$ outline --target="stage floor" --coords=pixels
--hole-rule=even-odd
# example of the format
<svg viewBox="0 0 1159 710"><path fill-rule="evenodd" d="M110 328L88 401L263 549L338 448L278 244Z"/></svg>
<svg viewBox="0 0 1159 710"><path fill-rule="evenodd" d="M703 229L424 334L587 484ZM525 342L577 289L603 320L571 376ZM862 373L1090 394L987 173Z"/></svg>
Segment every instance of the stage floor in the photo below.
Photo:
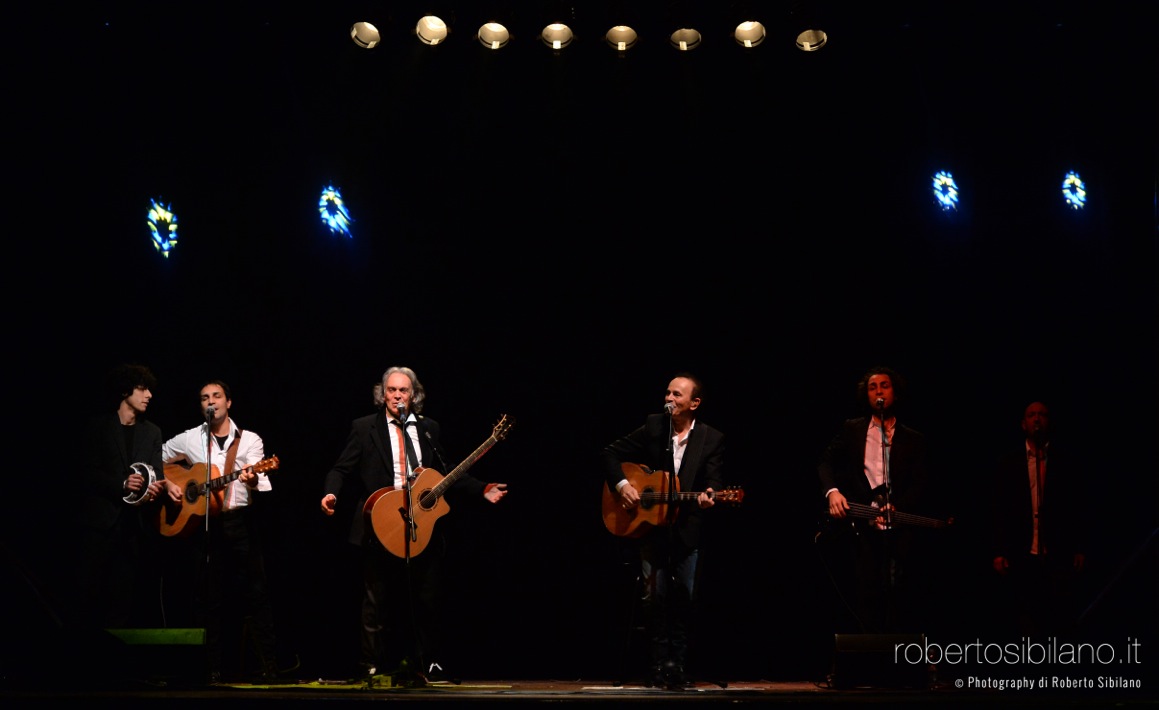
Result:
<svg viewBox="0 0 1159 710"><path fill-rule="evenodd" d="M666 690L631 684L617 685L605 679L545 680L465 681L458 685L440 684L421 686L395 685L389 676L378 676L372 681L313 679L275 685L236 684L183 686L155 681L122 682L115 688L54 686L8 689L0 694L4 699L32 701L80 699L138 703L192 701L202 703L325 701L373 701L437 703L490 702L519 702L583 704L639 702L716 704L732 706L754 703L813 705L830 703L911 704L958 704L974 706L983 703L1005 707L1086 707L1156 705L1154 692L1147 689L1110 690L1086 689L1003 689L955 688L956 681L918 689L861 688L836 689L811 681L787 682L750 681L709 683L703 681L683 690Z"/></svg>

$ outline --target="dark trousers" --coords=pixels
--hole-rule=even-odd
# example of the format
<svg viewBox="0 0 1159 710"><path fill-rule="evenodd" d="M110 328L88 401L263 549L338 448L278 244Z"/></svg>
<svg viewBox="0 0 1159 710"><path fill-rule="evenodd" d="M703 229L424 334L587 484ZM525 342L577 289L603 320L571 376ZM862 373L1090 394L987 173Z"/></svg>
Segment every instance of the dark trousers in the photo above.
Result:
<svg viewBox="0 0 1159 710"><path fill-rule="evenodd" d="M688 662L689 632L692 615L699 555L696 549L688 549L663 530L647 539L641 547L641 569L644 586L643 609L650 645L650 660L654 667L670 662L682 667Z"/></svg>
<svg viewBox="0 0 1159 710"><path fill-rule="evenodd" d="M272 606L268 596L266 575L259 532L255 528L256 518L249 507L209 517L208 536L201 534L196 536L201 543L197 563L198 574L195 595L195 618L206 630L207 657L210 669L224 672L227 667L233 669L228 675L243 675L250 671L247 664L254 662L259 673L276 673L276 641Z"/></svg>
<svg viewBox="0 0 1159 710"><path fill-rule="evenodd" d="M450 611L442 602L445 540L436 534L422 552L408 561L389 553L371 532L363 542L363 575L364 587L361 616L362 625L360 659L364 669L375 668L381 673L394 670L405 658L419 664L422 671L431 663L445 663L444 619Z"/></svg>

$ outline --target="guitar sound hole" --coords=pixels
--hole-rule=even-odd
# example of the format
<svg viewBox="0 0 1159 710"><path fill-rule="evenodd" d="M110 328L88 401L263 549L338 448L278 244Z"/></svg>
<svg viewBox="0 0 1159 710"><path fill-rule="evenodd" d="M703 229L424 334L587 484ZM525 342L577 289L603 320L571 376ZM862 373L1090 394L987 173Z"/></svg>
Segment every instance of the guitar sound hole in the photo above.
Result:
<svg viewBox="0 0 1159 710"><path fill-rule="evenodd" d="M640 508L646 510L653 506L653 499L654 491L650 488L646 488L642 493L640 497Z"/></svg>
<svg viewBox="0 0 1159 710"><path fill-rule="evenodd" d="M197 486L192 483L188 483L185 489L185 500L189 502L195 502L198 498L198 493Z"/></svg>

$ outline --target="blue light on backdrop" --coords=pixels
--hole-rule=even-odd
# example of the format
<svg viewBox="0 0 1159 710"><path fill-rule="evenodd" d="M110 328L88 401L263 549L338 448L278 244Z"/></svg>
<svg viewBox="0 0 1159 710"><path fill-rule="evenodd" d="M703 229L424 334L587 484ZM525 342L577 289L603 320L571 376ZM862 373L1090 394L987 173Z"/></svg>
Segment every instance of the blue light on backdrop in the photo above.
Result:
<svg viewBox="0 0 1159 710"><path fill-rule="evenodd" d="M956 210L959 202L959 190L953 177L948 171L938 171L933 178L933 191L935 198L943 211L949 211Z"/></svg>
<svg viewBox="0 0 1159 710"><path fill-rule="evenodd" d="M156 200L152 200L147 216L153 244L156 250L166 258L177 243L178 233L177 216L169 210L172 205L163 205Z"/></svg>
<svg viewBox="0 0 1159 710"><path fill-rule="evenodd" d="M1078 174L1072 170L1065 175L1062 185L1062 193L1065 201L1072 209L1079 210L1085 206L1087 199L1086 185Z"/></svg>
<svg viewBox="0 0 1159 710"><path fill-rule="evenodd" d="M349 226L352 220L343 200L340 191L332 186L328 186L323 189L318 203L319 211L322 221L329 229L332 234L343 234L349 238L353 237Z"/></svg>

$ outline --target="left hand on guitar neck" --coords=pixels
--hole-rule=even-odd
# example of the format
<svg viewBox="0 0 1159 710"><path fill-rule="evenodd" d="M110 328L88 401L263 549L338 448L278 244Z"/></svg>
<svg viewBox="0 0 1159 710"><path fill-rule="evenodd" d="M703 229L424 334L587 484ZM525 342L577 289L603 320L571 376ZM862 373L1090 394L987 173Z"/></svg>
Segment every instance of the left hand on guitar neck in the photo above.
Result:
<svg viewBox="0 0 1159 710"><path fill-rule="evenodd" d="M251 466L245 467L238 476L238 480L249 488L256 488L258 485L258 475L254 472L252 464Z"/></svg>

